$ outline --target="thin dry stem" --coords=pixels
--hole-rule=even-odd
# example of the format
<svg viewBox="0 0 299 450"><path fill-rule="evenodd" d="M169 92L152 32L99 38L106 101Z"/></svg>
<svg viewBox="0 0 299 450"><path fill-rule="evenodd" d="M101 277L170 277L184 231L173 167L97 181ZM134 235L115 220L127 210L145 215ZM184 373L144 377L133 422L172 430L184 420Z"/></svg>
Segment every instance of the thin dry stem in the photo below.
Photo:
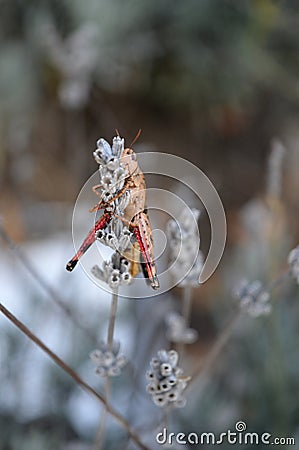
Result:
<svg viewBox="0 0 299 450"><path fill-rule="evenodd" d="M183 298L182 315L185 321L187 327L188 325L189 327L191 313L192 307L192 286L185 286L183 290Z"/></svg>
<svg viewBox="0 0 299 450"><path fill-rule="evenodd" d="M124 417L109 404L107 402L105 398L82 379L79 375L51 350L35 335L2 304L0 302L0 311L21 331L44 352L51 358L53 362L59 366L64 371L78 384L84 389L100 401L105 407L107 411L125 430L138 447L143 450L151 450L144 444L143 444L139 437L132 429L130 425Z"/></svg>
<svg viewBox="0 0 299 450"><path fill-rule="evenodd" d="M222 350L228 341L232 334L234 329L242 314L242 311L238 310L222 331L216 339L209 353L197 367L194 371L192 377L191 381L188 387L195 384L195 382L204 377L210 372L214 364L217 360ZM266 290L270 292L279 287L289 278L290 274L290 270L285 270L276 278L270 282L266 288Z"/></svg>
<svg viewBox="0 0 299 450"><path fill-rule="evenodd" d="M98 450L102 449L104 443L106 426L107 420L107 410L108 409L104 408L101 414L101 417L99 426L96 435L92 450ZM105 397L107 403L109 401L110 385L110 379L108 376L105 380L104 388L105 390Z"/></svg>
<svg viewBox="0 0 299 450"><path fill-rule="evenodd" d="M163 426L164 427L167 429L169 429L170 416L170 412L171 410L170 406L165 406L163 409L163 416L162 420Z"/></svg>
<svg viewBox="0 0 299 450"><path fill-rule="evenodd" d="M114 333L116 317L118 302L118 288L114 288L112 294L112 298L111 303L109 320L107 336L107 346L110 352L113 350ZM102 411L100 422L93 446L93 450L100 450L103 446L105 435L107 419L107 410L108 409L104 408L103 413ZM106 401L108 402L109 398L111 381L108 375L104 384Z"/></svg>
<svg viewBox="0 0 299 450"><path fill-rule="evenodd" d="M115 325L117 309L118 305L118 288L113 289L111 305L109 321L107 339L108 348L111 352L113 348L113 342Z"/></svg>
<svg viewBox="0 0 299 450"><path fill-rule="evenodd" d="M291 271L288 269L280 273L280 275L275 279L271 281L268 285L267 289L268 291L272 291L279 287L286 281L290 278L291 274Z"/></svg>
<svg viewBox="0 0 299 450"><path fill-rule="evenodd" d="M238 311L232 318L225 327L216 339L209 353L199 365L195 369L192 375L192 379L189 385L199 376L203 377L207 375L211 369L213 365L217 360L223 348L231 336L235 326L241 316L241 311Z"/></svg>
<svg viewBox="0 0 299 450"><path fill-rule="evenodd" d="M190 286L186 286L183 288L182 311L182 316L185 322L186 327L188 327L189 326L192 307L192 287ZM183 358L185 349L185 345L184 343L180 343L177 349L179 354L181 358Z"/></svg>

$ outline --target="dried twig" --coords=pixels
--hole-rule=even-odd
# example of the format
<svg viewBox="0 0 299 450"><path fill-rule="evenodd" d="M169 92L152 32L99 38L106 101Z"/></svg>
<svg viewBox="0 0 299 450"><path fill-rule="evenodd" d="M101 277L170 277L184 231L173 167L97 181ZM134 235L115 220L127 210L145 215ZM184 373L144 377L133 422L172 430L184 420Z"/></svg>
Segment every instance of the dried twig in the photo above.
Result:
<svg viewBox="0 0 299 450"><path fill-rule="evenodd" d="M6 308L0 302L0 311L20 330L43 351L63 370L79 385L99 400L105 407L107 411L125 430L130 436L133 442L142 450L150 450L140 439L138 435L132 429L130 425L124 417L109 404L107 402L105 398L82 379L79 375L51 350L18 319Z"/></svg>
<svg viewBox="0 0 299 450"><path fill-rule="evenodd" d="M103 446L105 436L105 432L107 419L107 410L105 407L102 412L100 421L93 445L92 450L100 450ZM107 403L109 401L110 385L110 378L106 377L104 386L105 392L105 397Z"/></svg>
<svg viewBox="0 0 299 450"><path fill-rule="evenodd" d="M203 377L208 374L212 367L214 363L218 358L220 353L232 334L235 327L241 316L241 311L237 311L237 312L231 319L216 339L211 349L208 354L204 359L195 369L192 375L191 382L188 384L194 383L195 379L199 377Z"/></svg>
<svg viewBox="0 0 299 450"><path fill-rule="evenodd" d="M118 304L118 290L116 287L113 291L111 304L109 321L107 339L108 348L111 352L113 348L114 329Z"/></svg>
<svg viewBox="0 0 299 450"><path fill-rule="evenodd" d="M192 379L188 386L194 385L195 381L199 381L200 378L204 378L211 370L214 364L217 360L221 352L231 336L237 323L242 315L242 311L238 310L219 335L216 339L211 349L208 354L195 369L192 376ZM265 289L270 292L282 285L290 276L290 270L286 270L279 274L275 279L271 281Z"/></svg>
<svg viewBox="0 0 299 450"><path fill-rule="evenodd" d="M191 285L187 285L183 288L182 309L182 316L185 322L186 329L187 327L188 329L190 322L190 317L192 309L192 293L193 289ZM181 359L183 359L185 348L186 347L184 343L179 343L177 349Z"/></svg>
<svg viewBox="0 0 299 450"><path fill-rule="evenodd" d="M107 336L107 346L108 350L112 352L113 350L114 332L115 324L118 302L118 288L114 288L112 294L112 298L111 303L109 320ZM106 426L107 420L107 408L104 408L101 417L100 422L93 446L93 450L100 450L103 446L105 435ZM109 376L106 376L104 385L105 391L105 398L108 403L109 398L111 381Z"/></svg>

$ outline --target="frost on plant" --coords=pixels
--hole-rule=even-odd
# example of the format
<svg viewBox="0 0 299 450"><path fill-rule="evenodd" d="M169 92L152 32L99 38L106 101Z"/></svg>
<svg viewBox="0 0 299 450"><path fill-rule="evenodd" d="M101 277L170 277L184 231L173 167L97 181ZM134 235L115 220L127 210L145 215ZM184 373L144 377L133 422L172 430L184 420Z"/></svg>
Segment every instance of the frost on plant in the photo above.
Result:
<svg viewBox="0 0 299 450"><path fill-rule="evenodd" d="M239 284L234 291L234 295L240 302L240 307L250 315L253 317L256 317L269 314L271 311L270 296L269 291L265 290L261 282L257 280L252 282L248 282L247 280L242 280Z"/></svg>
<svg viewBox="0 0 299 450"><path fill-rule="evenodd" d="M198 230L197 221L200 215L200 211L196 209L191 209L186 208L181 214L178 221L170 220L167 225L167 234L169 241L171 266L170 271L173 277L179 281L179 286L198 286L198 278L203 265L203 257L202 253L199 249L200 243L200 237ZM178 279L182 274L187 274L182 281Z"/></svg>
<svg viewBox="0 0 299 450"><path fill-rule="evenodd" d="M178 353L173 350L168 351L164 350L160 350L150 363L150 370L146 373L149 383L147 386L147 391L152 397L153 402L160 407L171 405L175 407L181 407L185 406L186 401L183 393L191 377L182 377L183 370L177 366L178 360Z"/></svg>
<svg viewBox="0 0 299 450"><path fill-rule="evenodd" d="M167 339L171 342L176 343L186 344L190 344L194 343L197 339L198 335L197 331L191 328L187 328L186 321L183 316L176 312L170 312L166 318L167 331L166 332Z"/></svg>
<svg viewBox="0 0 299 450"><path fill-rule="evenodd" d="M117 376L121 374L121 369L125 366L126 362L125 355L119 354L120 346L120 342L114 342L111 351L108 347L108 344L104 344L106 343L100 341L99 348L91 352L90 357L93 362L96 366L96 373L102 377L113 376Z"/></svg>
<svg viewBox="0 0 299 450"><path fill-rule="evenodd" d="M298 246L292 250L289 254L288 258L288 262L290 269L291 274L292 276L297 282L299 285L299 246Z"/></svg>

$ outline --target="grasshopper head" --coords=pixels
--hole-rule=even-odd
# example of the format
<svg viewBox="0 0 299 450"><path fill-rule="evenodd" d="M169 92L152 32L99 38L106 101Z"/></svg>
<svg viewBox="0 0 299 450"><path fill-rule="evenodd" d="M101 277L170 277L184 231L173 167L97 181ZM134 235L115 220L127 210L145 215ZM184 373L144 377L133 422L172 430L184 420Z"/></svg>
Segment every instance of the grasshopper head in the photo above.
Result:
<svg viewBox="0 0 299 450"><path fill-rule="evenodd" d="M121 159L121 163L124 169L126 170L129 175L131 175L136 172L139 166L138 167L138 162L136 153L130 148L126 148L123 152Z"/></svg>

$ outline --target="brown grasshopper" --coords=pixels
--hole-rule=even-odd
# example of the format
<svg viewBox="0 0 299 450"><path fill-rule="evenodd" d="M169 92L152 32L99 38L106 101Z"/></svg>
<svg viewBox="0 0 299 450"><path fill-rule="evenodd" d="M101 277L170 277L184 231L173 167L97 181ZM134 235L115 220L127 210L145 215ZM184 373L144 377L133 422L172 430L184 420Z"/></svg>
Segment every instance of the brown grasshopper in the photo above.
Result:
<svg viewBox="0 0 299 450"><path fill-rule="evenodd" d="M147 212L145 207L146 197L146 185L144 175L139 166L136 154L131 147L140 135L140 130L130 146L124 149L120 157L121 166L125 169L127 175L122 189L117 192L114 196L107 201L100 200L89 212L104 210L103 215L98 219L75 255L67 264L66 269L72 271L81 257L95 241L97 232L102 229L106 228L114 215L128 225L129 230L134 234L136 241L129 251L125 252L124 256L131 261L131 275L134 276L139 272L139 266L141 266L145 278L149 280L152 288L157 289L160 287L156 272L156 268L154 260L153 249L152 232ZM130 194L130 200L124 211L124 216L116 216L111 207L114 201L124 195L128 190ZM97 195L102 196L98 191L102 186L100 183L92 188ZM139 249L139 261L136 262L136 253Z"/></svg>

